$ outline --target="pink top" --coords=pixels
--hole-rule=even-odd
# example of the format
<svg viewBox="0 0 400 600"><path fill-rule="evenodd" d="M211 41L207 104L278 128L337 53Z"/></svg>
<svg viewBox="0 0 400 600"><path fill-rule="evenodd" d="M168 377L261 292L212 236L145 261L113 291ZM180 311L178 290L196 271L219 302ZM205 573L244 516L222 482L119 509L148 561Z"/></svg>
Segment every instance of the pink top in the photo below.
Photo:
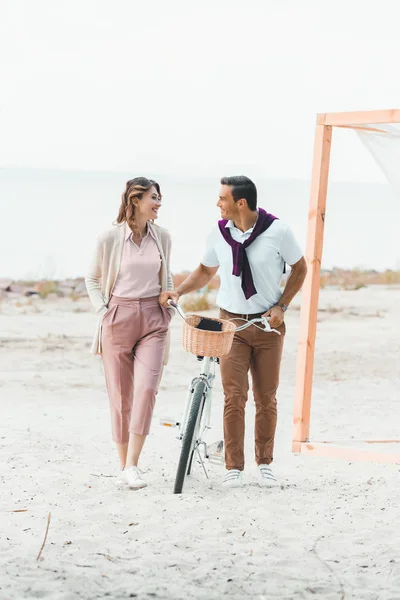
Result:
<svg viewBox="0 0 400 600"><path fill-rule="evenodd" d="M133 240L132 232L128 225L125 225L125 238L120 267L116 282L112 294L119 297L135 299L145 298L158 296L161 292L160 276L161 262L161 257L155 240L149 229L146 235L142 240L140 247L137 246Z"/></svg>

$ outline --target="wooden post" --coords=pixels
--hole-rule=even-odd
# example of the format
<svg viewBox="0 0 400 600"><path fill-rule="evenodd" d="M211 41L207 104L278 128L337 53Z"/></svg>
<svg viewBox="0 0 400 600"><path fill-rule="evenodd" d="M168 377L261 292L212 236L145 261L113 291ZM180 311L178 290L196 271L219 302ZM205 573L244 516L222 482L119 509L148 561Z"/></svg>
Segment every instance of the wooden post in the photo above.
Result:
<svg viewBox="0 0 400 600"><path fill-rule="evenodd" d="M332 129L330 125L320 124L322 119L320 114L317 120L315 139L308 228L306 254L308 270L307 276L303 286L297 361L296 383L294 413L293 452L300 452L300 443L307 440L309 436L310 415L315 343L319 293L320 285L320 274L323 243L323 238L331 145Z"/></svg>

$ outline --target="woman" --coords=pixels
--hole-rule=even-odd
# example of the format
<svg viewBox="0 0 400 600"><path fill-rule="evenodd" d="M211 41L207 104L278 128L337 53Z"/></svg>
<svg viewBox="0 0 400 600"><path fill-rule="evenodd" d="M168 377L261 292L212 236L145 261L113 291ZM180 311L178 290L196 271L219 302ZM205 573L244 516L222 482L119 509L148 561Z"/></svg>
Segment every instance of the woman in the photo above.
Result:
<svg viewBox="0 0 400 600"><path fill-rule="evenodd" d="M100 318L91 351L102 356L111 412L112 436L116 444L121 466L121 480L131 488L138 489L147 485L137 466L141 451L149 431L156 396L163 366L167 360L169 344L167 336L172 310L161 306L158 299L161 292L174 289L170 269L170 257L171 241L168 231L154 224L161 204L161 191L158 183L143 177L137 177L127 182L116 223L113 228L100 235L94 257L85 281L89 296Z"/></svg>

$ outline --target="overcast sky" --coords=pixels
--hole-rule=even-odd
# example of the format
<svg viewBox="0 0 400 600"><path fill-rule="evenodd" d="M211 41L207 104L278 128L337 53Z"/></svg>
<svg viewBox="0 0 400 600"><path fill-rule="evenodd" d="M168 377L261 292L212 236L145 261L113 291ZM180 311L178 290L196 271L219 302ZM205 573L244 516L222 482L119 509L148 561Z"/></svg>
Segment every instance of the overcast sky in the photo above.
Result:
<svg viewBox="0 0 400 600"><path fill-rule="evenodd" d="M0 108L0 166L23 166L99 170L215 176L244 172L256 176L308 179L310 175L315 117L316 112L400 107L400 87L398 75L400 3L396 0L365 1L351 0L200 0L139 0L0 0L1 87ZM337 180L381 180L380 173L353 132L336 130L331 176Z"/></svg>

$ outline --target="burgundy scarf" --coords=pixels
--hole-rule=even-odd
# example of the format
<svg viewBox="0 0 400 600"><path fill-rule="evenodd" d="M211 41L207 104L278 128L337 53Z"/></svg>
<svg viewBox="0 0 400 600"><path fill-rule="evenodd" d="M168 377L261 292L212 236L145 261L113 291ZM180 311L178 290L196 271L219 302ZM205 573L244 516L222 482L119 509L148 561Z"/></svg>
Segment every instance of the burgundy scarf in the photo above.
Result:
<svg viewBox="0 0 400 600"><path fill-rule="evenodd" d="M258 210L258 218L250 236L243 244L233 239L230 232L230 229L226 227L228 220L222 220L218 221L220 231L225 240L232 247L233 269L232 274L239 277L242 274L242 281L241 285L246 299L250 298L257 293L253 280L250 266L245 249L262 233L267 230L277 217L267 212L260 207Z"/></svg>

